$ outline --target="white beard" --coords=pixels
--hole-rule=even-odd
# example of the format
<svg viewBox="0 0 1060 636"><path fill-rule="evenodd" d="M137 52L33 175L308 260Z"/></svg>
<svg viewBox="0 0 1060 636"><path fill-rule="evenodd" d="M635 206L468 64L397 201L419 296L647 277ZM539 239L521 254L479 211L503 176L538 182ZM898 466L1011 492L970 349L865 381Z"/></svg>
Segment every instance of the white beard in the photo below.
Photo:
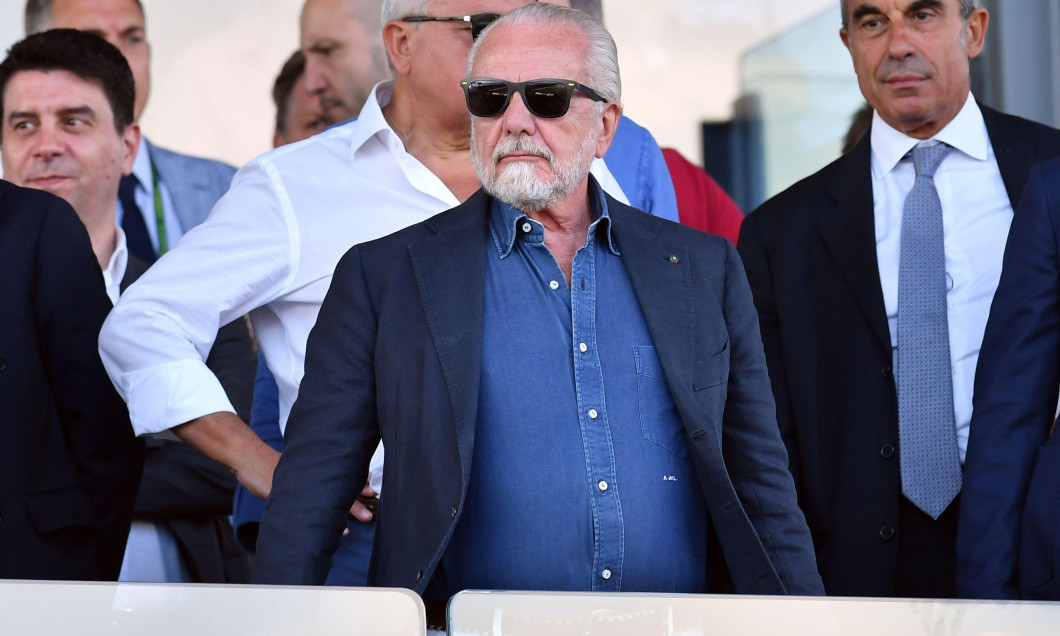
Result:
<svg viewBox="0 0 1060 636"><path fill-rule="evenodd" d="M524 212L533 212L552 207L572 194L576 186L588 175L590 166L595 156L597 137L594 127L576 153L568 161L556 161L551 152L537 144L524 135L506 137L499 143L494 151L489 164L484 163L479 155L474 127L472 127L471 155L474 168L486 191L495 197ZM533 163L528 161L511 162L498 173L497 164L500 159L516 152L535 155L547 160L552 171L552 179L546 180L536 174Z"/></svg>

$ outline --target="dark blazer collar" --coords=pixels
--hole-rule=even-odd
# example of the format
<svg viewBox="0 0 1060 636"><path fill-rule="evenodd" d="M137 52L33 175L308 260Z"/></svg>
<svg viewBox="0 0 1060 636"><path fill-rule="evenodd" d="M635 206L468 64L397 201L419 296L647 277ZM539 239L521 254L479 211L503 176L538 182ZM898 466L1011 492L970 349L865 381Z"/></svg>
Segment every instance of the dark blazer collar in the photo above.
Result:
<svg viewBox="0 0 1060 636"><path fill-rule="evenodd" d="M871 178L871 165L870 134L866 134L856 147L825 169L831 171L825 184L830 204L814 217L818 230L837 266L881 345L890 351L890 338L877 260L873 196Z"/></svg>
<svg viewBox="0 0 1060 636"><path fill-rule="evenodd" d="M673 381L691 386L695 350L692 285L689 254L687 245L671 233L662 233L663 220L621 203L607 195L607 203L612 222L612 234L641 309L661 363Z"/></svg>
<svg viewBox="0 0 1060 636"><path fill-rule="evenodd" d="M464 487L467 486L472 457L479 391L482 351L483 304L485 283L485 259L488 237L487 223L490 197L481 189L461 205L428 219L424 224L432 234L409 244L408 249L428 326L446 382L453 412Z"/></svg>
<svg viewBox="0 0 1060 636"><path fill-rule="evenodd" d="M1016 210L1032 165L1042 160L1040 149L1043 138L1032 139L1028 137L1025 126L1022 130L1020 124L1026 123L1017 118L980 105L983 117L995 156L1012 208Z"/></svg>

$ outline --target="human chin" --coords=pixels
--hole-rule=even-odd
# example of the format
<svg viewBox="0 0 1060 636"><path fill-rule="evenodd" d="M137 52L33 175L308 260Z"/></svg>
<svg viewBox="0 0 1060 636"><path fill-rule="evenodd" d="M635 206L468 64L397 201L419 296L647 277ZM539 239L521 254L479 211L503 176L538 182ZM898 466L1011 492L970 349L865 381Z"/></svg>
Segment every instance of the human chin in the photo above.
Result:
<svg viewBox="0 0 1060 636"><path fill-rule="evenodd" d="M538 175L533 162L523 161L512 162L493 172L491 183L486 184L487 190L496 197L523 211L536 211L548 208L554 205L561 199L563 194L557 186L555 179L546 181Z"/></svg>

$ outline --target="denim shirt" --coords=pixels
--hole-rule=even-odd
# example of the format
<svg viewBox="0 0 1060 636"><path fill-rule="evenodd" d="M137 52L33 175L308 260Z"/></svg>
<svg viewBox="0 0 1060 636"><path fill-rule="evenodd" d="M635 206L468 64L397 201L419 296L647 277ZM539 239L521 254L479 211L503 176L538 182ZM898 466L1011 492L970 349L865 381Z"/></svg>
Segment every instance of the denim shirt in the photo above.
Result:
<svg viewBox="0 0 1060 636"><path fill-rule="evenodd" d="M471 475L462 514L431 586L448 595L467 588L584 591L703 592L706 586L707 512L691 462L684 433L620 253L611 236L611 222L603 195L593 180L589 183L594 219L582 248L574 255L570 288L545 242L544 226L511 207L494 199L490 213L485 284L483 350L480 393Z"/></svg>

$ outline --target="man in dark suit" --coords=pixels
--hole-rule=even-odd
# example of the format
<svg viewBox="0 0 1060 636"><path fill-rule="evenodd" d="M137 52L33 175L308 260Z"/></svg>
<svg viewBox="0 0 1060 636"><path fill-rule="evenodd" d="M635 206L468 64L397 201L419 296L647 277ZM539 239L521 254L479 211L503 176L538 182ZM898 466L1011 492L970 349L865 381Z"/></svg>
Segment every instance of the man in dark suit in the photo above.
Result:
<svg viewBox="0 0 1060 636"><path fill-rule="evenodd" d="M978 106L970 93L969 62L982 48L989 15L972 1L844 0L842 39L850 51L863 95L875 110L870 132L851 152L763 205L743 222L739 245L757 305L778 414L801 504L814 537L819 567L829 595L947 597L955 595L955 546L962 459L971 411L972 381L989 305L1001 268L1001 257L1013 209L1033 162L1060 152L1060 135L1055 130Z"/></svg>
<svg viewBox="0 0 1060 636"><path fill-rule="evenodd" d="M110 307L86 231L68 204L48 193L25 189L0 180L0 292L5 300L0 305L0 436L0 579L117 580L142 463L142 447L133 434L125 407L103 370L96 348L96 335ZM12 135L12 128L5 119L2 136Z"/></svg>
<svg viewBox="0 0 1060 636"><path fill-rule="evenodd" d="M355 247L341 260L307 346L306 372L292 413L258 543L257 582L321 584L380 436L388 454L369 583L410 588L437 602L465 588L699 592L726 587L743 593L818 594L822 589L775 423L767 375L750 294L736 253L728 242L636 211L604 195L588 166L607 151L621 113L617 55L608 32L579 11L535 2L500 17L472 46L465 85L472 122L472 159L485 188L456 208L386 237Z"/></svg>
<svg viewBox="0 0 1060 636"><path fill-rule="evenodd" d="M1060 600L1060 544L1056 540L1060 515L1060 437L1054 434L1060 376L1060 220L1060 158L1032 167L1030 178L1014 218L1004 259L1004 268L990 313L976 375L972 432L969 441L957 545L959 594L975 598Z"/></svg>
<svg viewBox="0 0 1060 636"><path fill-rule="evenodd" d="M133 120L133 75L120 52L101 38L67 28L37 34L16 45L5 62L8 72L1 84L4 120L11 130L0 139L5 175L18 185L51 191L71 204L86 227L111 301L146 270L147 264L128 252L125 234L115 221L120 179L132 169L141 135ZM144 476L137 501L128 557L123 567L123 580L186 580L218 582L247 580L249 569L244 566L242 576L224 576L225 543L238 550L230 527L225 531L235 479L224 467L180 443L151 438L148 445ZM222 328L208 358L232 395L253 371L253 353L246 326L241 321ZM145 540L152 541L155 550L136 549ZM151 561L141 555L160 553L166 556ZM240 403L245 408L249 402L248 394Z"/></svg>

